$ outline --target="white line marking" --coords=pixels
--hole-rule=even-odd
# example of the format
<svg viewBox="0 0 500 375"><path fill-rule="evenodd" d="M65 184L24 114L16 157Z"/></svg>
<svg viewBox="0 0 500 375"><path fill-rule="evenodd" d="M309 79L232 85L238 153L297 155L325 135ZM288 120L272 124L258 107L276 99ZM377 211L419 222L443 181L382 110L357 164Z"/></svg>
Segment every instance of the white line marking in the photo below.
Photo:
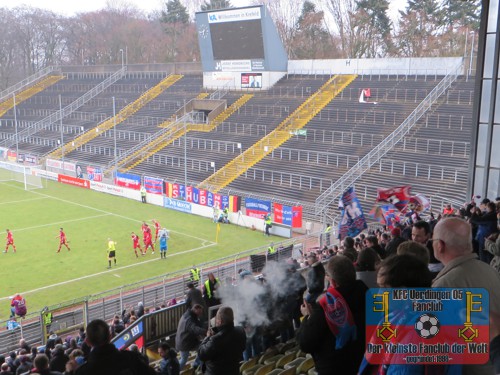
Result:
<svg viewBox="0 0 500 375"><path fill-rule="evenodd" d="M111 272L115 272L120 270L138 266L146 264L154 261L161 260L161 258L155 258L146 261L112 269L105 271L99 272L94 274L82 276L82 277L72 279L54 284L45 286L31 290L18 293L22 294L28 294L48 289L59 286L86 279L106 274ZM181 252L169 255L166 257L172 257L184 254L203 249L216 245L216 243L212 243L212 244L195 248ZM11 299L7 297L1 297L0 301Z"/></svg>
<svg viewBox="0 0 500 375"><path fill-rule="evenodd" d="M65 203L70 204L76 205L85 208L90 209L107 214L138 223L141 223L145 220L139 220L128 217L111 212L103 210L90 206L75 202L70 201L45 194L34 191L30 191L31 193L36 194L54 199ZM192 235L181 232L175 231L176 230L171 230L172 233L178 233L184 236L196 239L200 241L207 241L206 239L197 237ZM215 244L214 242L210 241L210 243ZM125 197L120 197L123 198ZM156 206L159 207L161 206Z"/></svg>
<svg viewBox="0 0 500 375"><path fill-rule="evenodd" d="M55 222L36 226L17 229L14 231L18 232L26 230L36 229L49 226L57 226L72 222L81 221L89 219L93 219L112 215L110 214L101 214L103 215L98 215L85 217L76 219L68 220L60 222Z"/></svg>
<svg viewBox="0 0 500 375"><path fill-rule="evenodd" d="M32 201L48 199L44 197L39 197L41 198L36 198L21 200L16 201L0 202L0 205L14 204L28 202Z"/></svg>

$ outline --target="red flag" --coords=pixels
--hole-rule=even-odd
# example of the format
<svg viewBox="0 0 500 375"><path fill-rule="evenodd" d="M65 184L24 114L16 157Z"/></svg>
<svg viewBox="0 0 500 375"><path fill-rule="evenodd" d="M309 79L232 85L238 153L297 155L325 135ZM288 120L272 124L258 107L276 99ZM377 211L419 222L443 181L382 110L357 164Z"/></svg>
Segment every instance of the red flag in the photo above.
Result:
<svg viewBox="0 0 500 375"><path fill-rule="evenodd" d="M301 228L302 226L302 206L293 206L292 209L292 227L295 228Z"/></svg>
<svg viewBox="0 0 500 375"><path fill-rule="evenodd" d="M411 194L410 195L411 186L402 186L396 187L386 189L382 188L377 188L377 202L387 202L392 204L400 211L404 211L409 202Z"/></svg>
<svg viewBox="0 0 500 375"><path fill-rule="evenodd" d="M274 213L274 221L277 223L283 223L283 209L282 205L277 203L273 203Z"/></svg>

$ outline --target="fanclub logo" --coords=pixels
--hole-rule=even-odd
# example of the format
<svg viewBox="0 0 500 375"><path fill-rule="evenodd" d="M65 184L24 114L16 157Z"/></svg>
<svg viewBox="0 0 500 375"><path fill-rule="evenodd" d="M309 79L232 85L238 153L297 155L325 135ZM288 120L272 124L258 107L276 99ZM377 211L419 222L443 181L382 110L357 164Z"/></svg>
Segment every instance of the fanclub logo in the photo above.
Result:
<svg viewBox="0 0 500 375"><path fill-rule="evenodd" d="M430 339L436 336L440 329L440 323L438 319L435 315L428 313L420 315L415 324L415 330L419 336L425 339Z"/></svg>

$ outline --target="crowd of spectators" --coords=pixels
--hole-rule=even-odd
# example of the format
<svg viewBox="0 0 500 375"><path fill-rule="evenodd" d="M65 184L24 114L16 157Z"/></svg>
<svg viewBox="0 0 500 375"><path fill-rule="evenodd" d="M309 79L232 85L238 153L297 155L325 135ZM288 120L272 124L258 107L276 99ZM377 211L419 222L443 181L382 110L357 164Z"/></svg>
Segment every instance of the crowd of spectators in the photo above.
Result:
<svg viewBox="0 0 500 375"><path fill-rule="evenodd" d="M500 201L492 202L485 199L478 204L471 202L456 210L448 204L439 215L413 221L413 214L407 222L361 234L355 238L347 237L340 243L304 253L300 259L290 259L285 266L287 283L294 286L279 294L272 294L273 285L267 285L266 275L258 280L251 271L240 269L235 278L223 283L213 274L198 288L192 283L187 284L186 299L186 310L179 322L175 344L163 342L158 345L158 352L161 359L154 370L149 364L149 359L134 346L125 351L118 351L109 341L141 316L150 312L142 303L115 316L109 324L100 320L93 321L75 337L62 338L52 333L41 353L21 339L18 351L11 352L7 358L0 357L0 374L114 374L125 368L132 374L146 374L177 375L185 368L191 353L197 353L190 365L209 374L238 374L241 361L261 354L278 342L286 342L294 337L301 350L312 355L317 374L419 374L436 373L459 374L500 374L499 354L500 349ZM422 365L412 366L410 371L403 365L386 364L374 365L367 362L365 354L365 290L378 287L479 287L489 290L491 326L491 362L483 365L460 365L450 366ZM233 295L244 280L265 286L273 300L268 312L268 323L261 326L252 324L250 319L237 321L229 304L219 308L212 322L207 314L208 307L227 302L218 292L222 286L234 288ZM334 326L325 315L326 307L332 308L333 314L346 316L350 324L346 326ZM329 305L331 298L342 303Z"/></svg>

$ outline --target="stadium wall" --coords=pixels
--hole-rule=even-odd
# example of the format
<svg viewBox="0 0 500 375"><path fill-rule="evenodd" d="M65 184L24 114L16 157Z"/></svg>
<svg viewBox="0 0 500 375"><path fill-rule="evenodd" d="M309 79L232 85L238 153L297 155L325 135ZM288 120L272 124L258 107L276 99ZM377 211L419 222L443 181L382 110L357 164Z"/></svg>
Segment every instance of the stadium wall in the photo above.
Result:
<svg viewBox="0 0 500 375"><path fill-rule="evenodd" d="M407 58L363 59L316 60L290 60L288 64L288 74L325 74L329 75L338 74L355 74L396 75L446 75L453 70L465 60L461 57L452 57L448 58Z"/></svg>

